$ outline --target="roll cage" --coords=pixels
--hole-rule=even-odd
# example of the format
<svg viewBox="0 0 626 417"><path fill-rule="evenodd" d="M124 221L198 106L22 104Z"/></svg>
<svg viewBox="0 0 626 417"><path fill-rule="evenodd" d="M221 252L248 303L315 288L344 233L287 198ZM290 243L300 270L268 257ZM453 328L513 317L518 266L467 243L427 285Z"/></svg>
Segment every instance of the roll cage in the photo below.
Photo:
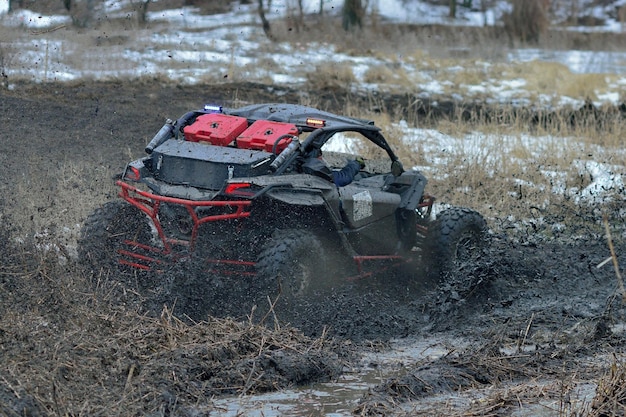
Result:
<svg viewBox="0 0 626 417"><path fill-rule="evenodd" d="M245 117L251 122L258 120L267 120L295 124L301 132L310 132L309 136L300 144L300 152L288 158L274 174L280 174L286 171L299 156L308 157L320 150L325 143L336 133L347 132L353 132L358 133L385 151L395 166L394 175L399 175L403 170L399 160L378 127L370 120L342 116L301 105L268 104L252 105L237 109L220 108L221 113L236 116ZM311 126L311 119L323 122L323 127Z"/></svg>

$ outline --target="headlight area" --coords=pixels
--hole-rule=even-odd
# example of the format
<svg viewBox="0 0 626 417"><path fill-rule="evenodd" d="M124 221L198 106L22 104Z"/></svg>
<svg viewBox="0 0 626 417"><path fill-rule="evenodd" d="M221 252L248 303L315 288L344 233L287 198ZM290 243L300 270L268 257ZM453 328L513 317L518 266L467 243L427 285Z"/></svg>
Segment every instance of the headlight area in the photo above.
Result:
<svg viewBox="0 0 626 417"><path fill-rule="evenodd" d="M249 182L228 182L223 189L221 193L223 195L229 197L252 199L256 197L265 192L264 187L259 186Z"/></svg>
<svg viewBox="0 0 626 417"><path fill-rule="evenodd" d="M151 175L150 171L144 162L150 158L144 158L137 160L133 161L127 165L122 175L121 179L133 182L140 182L143 178Z"/></svg>

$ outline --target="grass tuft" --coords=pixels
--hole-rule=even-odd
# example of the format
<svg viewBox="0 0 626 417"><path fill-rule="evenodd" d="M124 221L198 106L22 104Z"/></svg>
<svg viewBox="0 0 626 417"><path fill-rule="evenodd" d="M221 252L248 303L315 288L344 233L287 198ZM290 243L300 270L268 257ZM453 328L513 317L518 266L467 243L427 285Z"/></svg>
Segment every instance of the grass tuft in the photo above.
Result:
<svg viewBox="0 0 626 417"><path fill-rule="evenodd" d="M604 377L599 381L595 397L592 402L590 411L588 417L623 416L626 409L626 365L622 362L615 360Z"/></svg>
<svg viewBox="0 0 626 417"><path fill-rule="evenodd" d="M344 64L326 63L316 66L315 71L307 74L307 83L309 88L323 90L328 89L332 90L339 89L347 89L357 80L349 64Z"/></svg>

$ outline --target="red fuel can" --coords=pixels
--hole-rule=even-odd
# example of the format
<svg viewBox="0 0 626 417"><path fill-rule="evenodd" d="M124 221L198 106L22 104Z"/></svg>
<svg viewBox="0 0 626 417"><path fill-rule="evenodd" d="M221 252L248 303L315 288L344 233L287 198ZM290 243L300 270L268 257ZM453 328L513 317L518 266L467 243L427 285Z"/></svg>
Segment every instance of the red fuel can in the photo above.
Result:
<svg viewBox="0 0 626 417"><path fill-rule="evenodd" d="M257 120L252 124L242 133L236 138L237 148L260 150L268 152L274 151L278 154L291 143L292 139L288 137L282 137L285 135L290 135L297 136L299 132L297 127L293 124L263 120ZM274 149L274 144L279 141Z"/></svg>
<svg viewBox="0 0 626 417"><path fill-rule="evenodd" d="M248 126L246 118L216 113L202 115L197 117L195 122L188 126L184 127L183 132L186 140L193 142L205 142L213 145L226 146L232 143Z"/></svg>

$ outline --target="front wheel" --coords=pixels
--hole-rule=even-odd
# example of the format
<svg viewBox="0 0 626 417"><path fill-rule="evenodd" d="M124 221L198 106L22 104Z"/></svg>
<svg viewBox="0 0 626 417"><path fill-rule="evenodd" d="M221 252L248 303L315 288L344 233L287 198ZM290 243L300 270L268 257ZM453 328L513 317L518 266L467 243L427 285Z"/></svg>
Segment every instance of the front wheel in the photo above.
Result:
<svg viewBox="0 0 626 417"><path fill-rule="evenodd" d="M477 212L468 208L454 207L445 210L438 214L436 220L429 225L423 255L431 276L437 278L450 273L467 264L477 261L488 244L486 223L483 217Z"/></svg>

